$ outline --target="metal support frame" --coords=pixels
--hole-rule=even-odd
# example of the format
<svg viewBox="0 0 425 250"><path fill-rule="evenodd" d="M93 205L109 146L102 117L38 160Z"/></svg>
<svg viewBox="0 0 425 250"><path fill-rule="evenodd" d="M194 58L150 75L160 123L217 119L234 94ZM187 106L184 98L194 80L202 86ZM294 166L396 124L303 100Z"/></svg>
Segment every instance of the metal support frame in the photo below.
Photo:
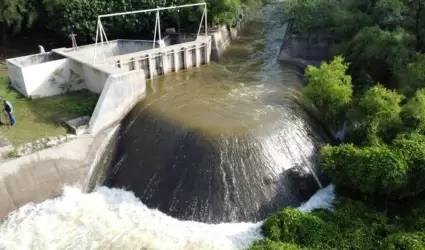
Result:
<svg viewBox="0 0 425 250"><path fill-rule="evenodd" d="M96 64L97 50L98 40L100 35L102 50L103 51L104 40L103 42L104 38L109 48L114 61L115 61L114 55L111 47L105 32L103 28L101 21L102 18L125 15L142 13L155 12L156 10L156 15L154 36L153 49L155 48L156 37L157 29L158 31L159 40L162 40L161 34L160 21L160 17L159 13L160 11L177 9L181 8L185 8L199 6L204 6L203 14L201 19L200 24L198 31L196 40L198 40L198 37L201 30L202 25L202 21L204 21L205 36L209 35L208 34L207 25L207 4L204 2L198 3L166 7L158 7L154 9L142 10L133 11L99 15L97 21L95 45L93 64ZM102 54L105 56L105 53ZM106 60L106 56L104 59Z"/></svg>

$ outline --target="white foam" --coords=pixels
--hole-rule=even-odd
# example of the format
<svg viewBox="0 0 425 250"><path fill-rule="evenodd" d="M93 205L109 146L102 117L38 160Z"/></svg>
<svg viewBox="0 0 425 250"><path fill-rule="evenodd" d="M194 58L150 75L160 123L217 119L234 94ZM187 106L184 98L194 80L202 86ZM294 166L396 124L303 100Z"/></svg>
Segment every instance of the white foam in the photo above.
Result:
<svg viewBox="0 0 425 250"><path fill-rule="evenodd" d="M261 223L233 223L211 224L189 221L180 221L155 210L149 209L135 197L133 193L118 189L111 189L103 187L91 193L83 193L79 188L66 186L62 196L36 205L29 204L10 214L6 221L0 227L0 249L14 250L35 249L45 250L72 249L129 249L176 249L218 249L222 250L231 249L245 249L256 240L262 238L260 231ZM332 185L317 192L311 199L300 207L304 212L314 208L329 208L334 198Z"/></svg>

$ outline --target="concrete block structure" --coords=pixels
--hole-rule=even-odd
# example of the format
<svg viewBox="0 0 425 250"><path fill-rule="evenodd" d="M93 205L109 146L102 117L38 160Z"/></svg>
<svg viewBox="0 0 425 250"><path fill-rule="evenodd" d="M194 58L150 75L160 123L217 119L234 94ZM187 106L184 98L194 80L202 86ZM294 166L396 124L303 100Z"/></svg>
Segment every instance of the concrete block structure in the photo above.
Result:
<svg viewBox="0 0 425 250"><path fill-rule="evenodd" d="M198 67L209 63L211 51L211 36L200 36L195 40L173 45L171 39L167 35L162 41L165 46L160 47L158 42L139 40L116 40L95 45L94 44L73 48L63 48L55 49L50 52L8 59L7 64L12 87L25 96L31 98L39 98L57 95L71 91L85 89L101 95L89 123L89 132L95 134L118 121L144 96L146 87L145 80L172 72L176 72L193 67ZM96 49L97 63L93 64Z"/></svg>

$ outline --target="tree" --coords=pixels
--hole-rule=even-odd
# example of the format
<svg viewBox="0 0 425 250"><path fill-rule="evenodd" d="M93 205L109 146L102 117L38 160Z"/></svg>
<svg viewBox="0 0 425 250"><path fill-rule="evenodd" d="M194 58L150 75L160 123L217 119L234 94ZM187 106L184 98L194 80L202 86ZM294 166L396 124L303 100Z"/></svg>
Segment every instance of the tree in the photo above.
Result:
<svg viewBox="0 0 425 250"><path fill-rule="evenodd" d="M337 128L342 125L345 120L345 113L352 98L352 93L351 78L346 72L349 64L345 64L342 57L337 56L329 63L323 62L319 68L310 65L306 70L305 76L306 75L308 84L302 91L303 95L311 101L316 108L323 114L325 122L332 128Z"/></svg>
<svg viewBox="0 0 425 250"><path fill-rule="evenodd" d="M405 162L408 169L408 179L404 188L403 189L403 196L413 196L419 194L425 190L425 136L417 133L408 133L399 135L393 142L391 146L395 152L399 155L399 158Z"/></svg>
<svg viewBox="0 0 425 250"><path fill-rule="evenodd" d="M412 57L412 48L414 44L414 38L402 28L398 28L393 31L383 30L377 26L364 28L356 34L352 40L341 45L338 52L343 54L344 58L350 63L350 68L349 72L356 77L367 71L374 81L383 83L389 86L391 81L390 80L394 78L396 72L404 67ZM357 82L355 83L361 85L362 83Z"/></svg>
<svg viewBox="0 0 425 250"><path fill-rule="evenodd" d="M333 11L336 11L340 1L334 0L290 0L285 2L283 6L283 12L286 18L293 20L293 27L296 32L305 33L307 34L312 33L328 33L333 27L337 26L333 20Z"/></svg>
<svg viewBox="0 0 425 250"><path fill-rule="evenodd" d="M380 145L365 147L357 147L351 144L344 144L340 146L325 146L320 152L322 170L330 175L334 184L336 185L337 190L344 191L343 193L352 191L360 193L364 198L369 198L398 197L401 189L405 187L407 179L408 168L405 162L401 159L397 153L390 148L384 145Z"/></svg>
<svg viewBox="0 0 425 250"><path fill-rule="evenodd" d="M367 90L363 96L361 96L353 111L354 115L353 114L352 122L357 130L362 130L366 132L364 140L365 143L370 145L390 141L396 136L400 123L401 102L405 97L395 91L384 88L382 85L379 84Z"/></svg>
<svg viewBox="0 0 425 250"><path fill-rule="evenodd" d="M405 0L406 4L408 7L405 17L406 20L405 25L408 29L412 31L416 39L416 50L420 52L425 52L425 2L422 0Z"/></svg>
<svg viewBox="0 0 425 250"><path fill-rule="evenodd" d="M419 54L414 61L408 63L406 67L399 73L400 79L398 88L404 93L408 96L412 96L417 89L425 88L425 54Z"/></svg>
<svg viewBox="0 0 425 250"><path fill-rule="evenodd" d="M416 92L415 96L408 101L403 107L400 115L403 122L404 126L408 131L412 131L425 132L425 89L421 89Z"/></svg>
<svg viewBox="0 0 425 250"><path fill-rule="evenodd" d="M20 31L23 26L31 26L36 18L36 14L34 6L32 1L22 0L0 0L0 34L4 43L8 43L7 39L8 35L8 30L11 29L14 34Z"/></svg>
<svg viewBox="0 0 425 250"><path fill-rule="evenodd" d="M425 233L421 232L414 232L412 233L398 233L391 235L384 241L384 245L383 249L390 250L397 250L401 249L406 250L425 250Z"/></svg>
<svg viewBox="0 0 425 250"><path fill-rule="evenodd" d="M404 13L407 9L402 0L378 0L374 6L372 10L372 16L374 19L376 24L378 24L380 28L393 30L400 26L401 26L402 22L404 18Z"/></svg>

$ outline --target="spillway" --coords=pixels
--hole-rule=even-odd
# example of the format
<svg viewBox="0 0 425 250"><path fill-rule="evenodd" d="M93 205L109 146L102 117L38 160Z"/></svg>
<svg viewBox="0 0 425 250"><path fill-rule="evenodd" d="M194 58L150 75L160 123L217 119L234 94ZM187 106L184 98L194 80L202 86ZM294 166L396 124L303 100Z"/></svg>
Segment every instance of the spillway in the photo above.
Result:
<svg viewBox="0 0 425 250"><path fill-rule="evenodd" d="M278 63L277 56L286 26L279 22L281 15L273 5L267 5L261 19L249 23L238 41L234 42L226 52L222 61L217 64L155 79L149 83L147 96L129 114L124 121L113 160L106 174L105 186L125 189L134 192L137 197L150 208L155 208L175 218L213 223L226 222L255 221L262 220L282 206L298 206L320 188L322 177L315 163L315 154L322 144L327 142L326 132L305 111L293 98L303 85L302 75L299 69Z"/></svg>
<svg viewBox="0 0 425 250"><path fill-rule="evenodd" d="M31 249L146 249L152 250L175 249L211 249L230 250L245 249L262 236L260 232L261 222L257 222L281 206L299 206L299 210L306 211L316 208L329 208L334 200L333 187L329 186L320 190L310 197L324 180L314 162L315 153L320 145L328 141L325 131L296 104L290 94L303 86L302 77L298 70L278 63L276 59L285 27L280 22L279 3L264 6L262 18L248 25L243 37L229 49L222 62L200 69L160 78L150 83L150 91L145 100L132 110L123 123L120 138L109 145L110 151L99 161L106 164L92 179L112 187L120 187L134 192L100 186L88 193L77 187L65 187L62 196L37 204L28 204L12 213L0 224L0 249L12 250ZM214 224L202 222L222 222Z"/></svg>

